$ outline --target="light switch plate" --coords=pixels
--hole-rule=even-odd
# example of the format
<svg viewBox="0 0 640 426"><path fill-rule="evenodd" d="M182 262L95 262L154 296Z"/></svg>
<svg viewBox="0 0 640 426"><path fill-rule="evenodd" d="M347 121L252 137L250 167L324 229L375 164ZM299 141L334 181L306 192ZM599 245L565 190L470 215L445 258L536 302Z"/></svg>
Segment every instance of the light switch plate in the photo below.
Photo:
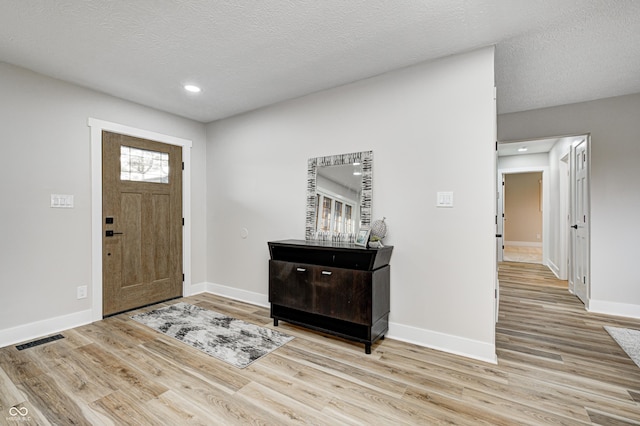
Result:
<svg viewBox="0 0 640 426"><path fill-rule="evenodd" d="M74 195L58 194L51 194L51 208L74 208Z"/></svg>
<svg viewBox="0 0 640 426"><path fill-rule="evenodd" d="M437 201L436 206L439 207L453 207L453 192L437 192Z"/></svg>

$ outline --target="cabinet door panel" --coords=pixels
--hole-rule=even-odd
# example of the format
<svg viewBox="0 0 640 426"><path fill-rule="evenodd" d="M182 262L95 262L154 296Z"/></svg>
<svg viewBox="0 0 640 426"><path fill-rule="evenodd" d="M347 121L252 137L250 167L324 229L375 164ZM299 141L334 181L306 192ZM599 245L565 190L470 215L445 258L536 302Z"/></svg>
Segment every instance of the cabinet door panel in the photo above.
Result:
<svg viewBox="0 0 640 426"><path fill-rule="evenodd" d="M269 299L270 303L307 311L313 303L314 295L312 280L313 274L313 269L308 265L279 261L270 260L269 263Z"/></svg>
<svg viewBox="0 0 640 426"><path fill-rule="evenodd" d="M371 273L362 271L333 268L325 268L319 267L314 270L313 280L314 296L314 313L360 324L371 324Z"/></svg>

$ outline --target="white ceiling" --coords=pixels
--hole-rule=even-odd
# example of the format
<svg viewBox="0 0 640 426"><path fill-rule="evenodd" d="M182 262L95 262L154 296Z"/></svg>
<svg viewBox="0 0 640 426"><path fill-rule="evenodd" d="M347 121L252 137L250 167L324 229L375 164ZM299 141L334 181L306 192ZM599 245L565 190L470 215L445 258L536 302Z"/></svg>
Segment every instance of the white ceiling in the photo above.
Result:
<svg viewBox="0 0 640 426"><path fill-rule="evenodd" d="M228 0L3 0L0 4L0 60L125 99L204 122L208 122L425 61L495 44L499 113L504 113L640 92L640 0L274 0L268 1ZM199 95L185 93L181 85L195 83L204 89Z"/></svg>
<svg viewBox="0 0 640 426"><path fill-rule="evenodd" d="M541 153L546 153L550 151L556 143L564 139L565 138L550 138L546 139L541 139L522 141L506 142L498 143L498 157L520 155L527 155ZM526 151L518 151L521 149L526 149Z"/></svg>

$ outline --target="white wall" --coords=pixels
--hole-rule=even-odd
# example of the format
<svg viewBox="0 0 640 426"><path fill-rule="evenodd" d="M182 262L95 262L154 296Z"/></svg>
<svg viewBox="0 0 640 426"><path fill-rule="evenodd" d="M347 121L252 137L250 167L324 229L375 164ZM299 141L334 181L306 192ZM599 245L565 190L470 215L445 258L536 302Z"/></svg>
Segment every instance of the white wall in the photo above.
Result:
<svg viewBox="0 0 640 426"><path fill-rule="evenodd" d="M569 165L561 160L569 151L574 138L561 138L552 148L549 153L549 178L550 197L548 205L549 215L549 235L547 235L549 251L545 262L557 277L564 280L568 279L568 265L569 225L568 221L569 207L568 199L569 195Z"/></svg>
<svg viewBox="0 0 640 426"><path fill-rule="evenodd" d="M556 107L502 115L498 116L498 132L500 140L528 139L561 135L574 135L591 133L591 260L591 279L590 310L640 318L640 278L635 267L637 263L637 245L640 238L640 223L637 219L640 208L640 168L637 164L640 154L638 110L640 112L640 94L630 95Z"/></svg>
<svg viewBox="0 0 640 426"><path fill-rule="evenodd" d="M395 246L391 264L391 336L487 360L495 360L494 331L495 235L495 110L493 94L493 47L412 67L213 123L207 126L208 277L212 290L266 304L268 288L268 258L267 241L291 238L304 239L307 158L373 149L373 218L387 217L389 233L385 243ZM435 208L437 191L454 191L454 208ZM248 228L249 236L244 240L241 236L241 228Z"/></svg>
<svg viewBox="0 0 640 426"><path fill-rule="evenodd" d="M192 283L202 283L206 280L205 128L203 124L124 101L0 62L0 138L2 145L0 160L0 191L2 195L0 253L0 347L10 336L35 337L23 335L31 330L44 330L28 326L33 323L44 325L60 323L70 326L90 309L91 293L86 299L76 300L76 286L91 285L91 209L90 130L86 120L91 117L168 135L192 140ZM54 209L49 207L51 193L74 194L75 209Z"/></svg>
<svg viewBox="0 0 640 426"><path fill-rule="evenodd" d="M541 246L542 240L542 172L530 172L526 173L505 174L505 186L504 190L505 204L505 214L504 233L505 245Z"/></svg>

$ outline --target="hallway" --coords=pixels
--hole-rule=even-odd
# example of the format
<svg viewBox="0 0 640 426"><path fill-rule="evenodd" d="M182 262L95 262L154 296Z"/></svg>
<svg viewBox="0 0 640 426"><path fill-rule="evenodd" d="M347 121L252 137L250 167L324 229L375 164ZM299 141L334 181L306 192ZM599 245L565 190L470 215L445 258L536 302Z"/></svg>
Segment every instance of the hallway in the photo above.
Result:
<svg viewBox="0 0 640 426"><path fill-rule="evenodd" d="M556 413L563 413L574 420L589 421L598 424L640 424L640 369L605 331L604 326L611 326L640 329L640 320L589 313L577 297L569 293L565 281L558 280L549 269L541 265L509 262L499 264L500 293L500 309L499 320L496 326L496 348L500 369L509 374L509 385L523 392L540 407ZM546 423L541 417L540 423Z"/></svg>

